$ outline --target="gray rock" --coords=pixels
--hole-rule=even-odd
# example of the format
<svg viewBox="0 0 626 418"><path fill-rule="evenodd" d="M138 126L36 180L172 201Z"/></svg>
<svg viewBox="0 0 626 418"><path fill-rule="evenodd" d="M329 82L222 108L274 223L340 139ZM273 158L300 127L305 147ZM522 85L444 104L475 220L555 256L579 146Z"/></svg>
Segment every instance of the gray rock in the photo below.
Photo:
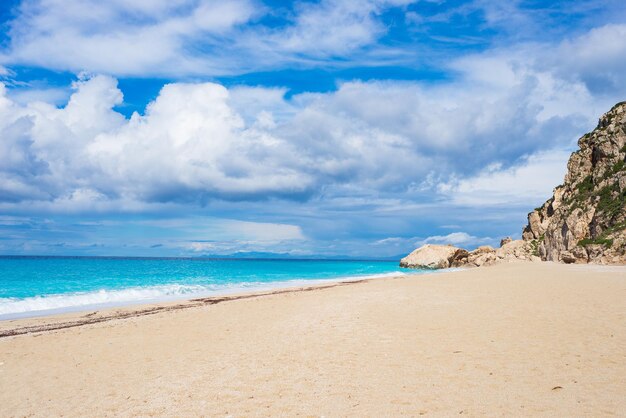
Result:
<svg viewBox="0 0 626 418"><path fill-rule="evenodd" d="M570 252L568 251L562 251L561 254L561 261L567 264L571 264L576 262L577 258Z"/></svg>

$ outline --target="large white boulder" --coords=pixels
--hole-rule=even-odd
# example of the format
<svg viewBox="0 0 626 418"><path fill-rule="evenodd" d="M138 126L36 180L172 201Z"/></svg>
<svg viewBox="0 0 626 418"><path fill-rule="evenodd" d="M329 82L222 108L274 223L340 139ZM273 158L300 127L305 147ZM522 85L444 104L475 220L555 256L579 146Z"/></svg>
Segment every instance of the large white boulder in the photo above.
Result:
<svg viewBox="0 0 626 418"><path fill-rule="evenodd" d="M400 260L400 267L416 268L441 269L450 267L450 260L455 253L460 249L450 245L439 245L427 244L415 250L405 257Z"/></svg>

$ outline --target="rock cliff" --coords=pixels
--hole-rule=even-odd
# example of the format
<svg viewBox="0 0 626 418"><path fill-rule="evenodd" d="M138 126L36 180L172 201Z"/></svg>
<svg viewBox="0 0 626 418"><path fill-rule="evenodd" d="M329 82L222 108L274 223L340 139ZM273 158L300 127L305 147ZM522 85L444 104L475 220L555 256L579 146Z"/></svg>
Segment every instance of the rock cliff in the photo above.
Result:
<svg viewBox="0 0 626 418"><path fill-rule="evenodd" d="M626 264L626 102L620 102L600 118L598 125L593 131L580 138L578 142L579 148L569 159L564 183L555 188L553 196L541 206L528 214L528 223L522 233L523 240L502 239L499 250L486 246L470 251L451 246L425 245L401 260L401 267L435 268L487 266L501 262L543 260L572 263Z"/></svg>
<svg viewBox="0 0 626 418"><path fill-rule="evenodd" d="M596 129L580 138L578 144L580 149L572 154L567 165L568 170L563 184L554 188L554 195L540 207L528 213L528 223L523 232L523 239L533 247L534 253L544 260L557 261L568 263L584 263L621 264L626 263L626 207L625 203L626 191L626 101L616 105L608 112L602 116Z"/></svg>

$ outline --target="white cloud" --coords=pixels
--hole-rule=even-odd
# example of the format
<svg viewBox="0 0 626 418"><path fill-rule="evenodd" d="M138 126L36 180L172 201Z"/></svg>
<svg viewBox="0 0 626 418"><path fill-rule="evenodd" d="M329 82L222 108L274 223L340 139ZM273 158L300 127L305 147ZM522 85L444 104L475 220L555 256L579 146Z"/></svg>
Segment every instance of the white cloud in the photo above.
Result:
<svg viewBox="0 0 626 418"><path fill-rule="evenodd" d="M0 177L4 207L28 200L30 208L47 201L66 207L139 208L144 204L205 204L213 200L254 200L274 198L334 200L334 208L369 205L372 201L394 208L416 202L432 202L433 189L453 204L471 205L502 204L518 205L549 196L551 188L561 181L568 149L574 148L577 137L594 126L598 116L621 98L619 90L605 95L594 94L580 77L562 77L559 67L546 67L544 49L525 46L521 50L491 52L468 56L451 64L459 76L453 81L432 85L416 82L379 81L342 83L333 93L301 94L285 99L285 89L252 87L227 88L213 83L174 83L165 86L143 115L135 114L128 120L113 109L124 100L114 78L81 76L67 105L61 108L38 101L24 104L12 99L3 86L0 92L0 129L2 133Z"/></svg>
<svg viewBox="0 0 626 418"><path fill-rule="evenodd" d="M386 8L406 5L415 2L415 0L323 0L318 4L302 2L298 5L293 24L287 27L269 32L269 36L260 38L255 34L255 49L259 47L270 53L296 53L311 57L322 57L330 55L343 55L359 48L373 43L388 30L377 17Z"/></svg>
<svg viewBox="0 0 626 418"><path fill-rule="evenodd" d="M533 202L539 203L547 199L552 193L553 188L563 181L570 152L559 149L545 150L523 158L519 164L509 167L504 167L500 164L495 164L488 167L474 176L442 183L437 186L438 192L445 195L455 204L471 206L502 205L527 205Z"/></svg>
<svg viewBox="0 0 626 418"><path fill-rule="evenodd" d="M231 221L226 226L229 231L247 236L249 239L253 239L259 241L273 241L296 240L301 240L305 238L300 227L294 225L270 223L249 222L237 221L238 222Z"/></svg>
<svg viewBox="0 0 626 418"><path fill-rule="evenodd" d="M128 121L112 108L122 102L122 95L111 77L98 76L77 82L67 106L60 109L38 101L22 106L3 95L0 108L0 129L5 130L3 179L4 201L53 200L68 205L84 206L90 201L104 203L109 201L202 203L212 199L254 199L272 196L298 199L320 193L341 198L385 190L401 196L429 174L429 184L450 183L449 176L465 176L484 164L512 159L521 153L570 142L582 118L573 111L572 120L546 116L544 110L527 99L540 93L526 84L507 90L469 84L462 89L447 85L428 89L412 83L345 83L335 93L297 96L288 102L280 89L240 88L230 91L214 83L187 84L178 83L165 86L143 115L135 114ZM462 182L455 186L462 191L470 189ZM544 141L558 128L552 143Z"/></svg>
<svg viewBox="0 0 626 418"><path fill-rule="evenodd" d="M247 0L237 0L226 2L207 0L146 1L50 0L25 0L19 5L17 18L10 22L10 45L3 60L15 64L37 65L58 70L106 72L115 74L178 73L206 71L212 66L211 62L197 62L194 52L188 50L190 38L199 41L226 34L239 24L247 21L256 13L253 4Z"/></svg>
<svg viewBox="0 0 626 418"><path fill-rule="evenodd" d="M404 253L408 253L416 248L420 247L427 244L452 245L465 248L472 248L481 245L494 245L496 240L490 237L478 237L462 231L458 231L443 235L434 235L426 238L410 237L390 237L375 241L369 244L373 247L384 251L389 255L396 255Z"/></svg>
<svg viewBox="0 0 626 418"><path fill-rule="evenodd" d="M50 69L139 76L153 75L168 76L213 76L272 68L290 63L312 63L324 58L349 54L375 42L389 30L380 20L380 14L387 8L407 5L415 0L324 0L319 3L298 2L293 13L286 15L283 24L273 27L255 23L270 11L254 0L217 1L213 0L139 1L55 0L22 0L15 19L10 22L10 42L0 58L2 64L39 66Z"/></svg>
<svg viewBox="0 0 626 418"><path fill-rule="evenodd" d="M482 244L492 243L494 239L487 237L479 237L473 236L465 232L454 232L444 236L439 235L431 236L415 242L415 246L418 247L428 244L439 244L446 245L450 244L456 246L476 246Z"/></svg>
<svg viewBox="0 0 626 418"><path fill-rule="evenodd" d="M12 163L3 167L3 200L54 200L68 204L84 205L88 200L104 202L114 200L149 202L193 201L197 203L210 198L249 199L310 194L325 183L345 182L357 179L381 182L376 173L386 171L384 162L391 158L404 160L408 167L408 155L398 158L394 149L402 149L406 144L395 136L379 130L371 131L362 126L353 129L342 120L306 107L298 110L299 118L290 119L277 126L270 111L260 109L256 116L247 108L251 120L247 123L232 105L243 105L258 96L258 90L248 90L249 98L241 89L231 104L228 90L218 84L171 84L164 87L156 100L149 105L144 116L134 114L128 121L111 109L123 99L113 78L98 76L77 83L67 106L61 109L39 102L22 106L1 95L0 126L7 130L4 140L6 159ZM316 136L318 118L308 118L316 113L330 129ZM284 108L288 107L282 98L277 103Z"/></svg>
<svg viewBox="0 0 626 418"><path fill-rule="evenodd" d="M254 0L178 0L172 1L22 0L16 11L16 17L9 22L9 40L0 56L0 76L7 71L4 66L23 65L77 72L84 70L121 76L215 76L298 66L374 65L399 63L412 67L421 66L426 58L424 45L403 40L393 47L379 42L389 32L391 23L382 18L391 7L407 14L407 20L415 20L416 14L406 9L414 0L322 0L318 2L296 2L293 10L278 8L278 12ZM560 78L572 79L580 75L588 87L609 84L619 88L624 72L624 25L610 24L558 44L505 45L504 51L512 54L526 47L528 64L538 68L561 69ZM510 33L508 42L526 38L537 39L554 20L555 11L564 11L565 7L559 5L549 8L525 8L518 2L500 2L480 0L456 7L446 7L447 12L426 18L447 22L455 17L479 13L484 17L484 26ZM567 12L590 13L589 11L620 14L622 7L617 2L594 8L590 1L583 5L567 5ZM492 61L493 67L485 66L477 74L489 74L492 82L511 75L500 61ZM281 24L264 25L264 17ZM455 40L475 42L470 35ZM433 38L446 38L433 34Z"/></svg>
<svg viewBox="0 0 626 418"><path fill-rule="evenodd" d="M378 245L382 245L386 246L390 244L394 244L394 245L403 243L407 239L400 237L390 237L378 240L377 240L371 244L378 246Z"/></svg>
<svg viewBox="0 0 626 418"><path fill-rule="evenodd" d="M618 91L624 94L626 81L626 24L608 24L591 30L579 37L562 42L557 48L554 54L546 54L544 65L558 69L558 75L567 80L576 77L584 81L587 87L596 94L605 94L610 91Z"/></svg>
<svg viewBox="0 0 626 418"><path fill-rule="evenodd" d="M68 88L48 87L35 87L33 88L23 88L16 90L11 90L8 92L8 96L11 100L20 105L27 105L34 102L42 102L52 104L56 106L61 106L67 103L71 92Z"/></svg>
<svg viewBox="0 0 626 418"><path fill-rule="evenodd" d="M220 241L224 242L232 241L276 242L302 240L306 238L300 227L296 225L282 223L260 222L243 221L239 220L201 216L183 218L171 218L141 221L134 223L143 227L155 228L165 231L174 230L186 240L197 242Z"/></svg>

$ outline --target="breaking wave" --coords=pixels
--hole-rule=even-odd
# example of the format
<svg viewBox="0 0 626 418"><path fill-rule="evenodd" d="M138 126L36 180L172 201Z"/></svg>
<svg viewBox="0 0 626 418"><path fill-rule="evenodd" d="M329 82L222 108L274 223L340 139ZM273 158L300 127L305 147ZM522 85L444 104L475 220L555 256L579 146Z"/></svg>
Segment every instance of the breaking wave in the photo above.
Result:
<svg viewBox="0 0 626 418"><path fill-rule="evenodd" d="M356 281L366 279L400 276L407 274L402 272L393 272L381 274L341 277L332 279L303 279L274 282L246 282L222 284L200 285L189 285L177 284L107 290L103 289L97 291L47 295L23 298L0 298L0 319L10 319L33 316L38 316L75 311L99 309L118 306L169 301L255 291L259 291L345 281Z"/></svg>

